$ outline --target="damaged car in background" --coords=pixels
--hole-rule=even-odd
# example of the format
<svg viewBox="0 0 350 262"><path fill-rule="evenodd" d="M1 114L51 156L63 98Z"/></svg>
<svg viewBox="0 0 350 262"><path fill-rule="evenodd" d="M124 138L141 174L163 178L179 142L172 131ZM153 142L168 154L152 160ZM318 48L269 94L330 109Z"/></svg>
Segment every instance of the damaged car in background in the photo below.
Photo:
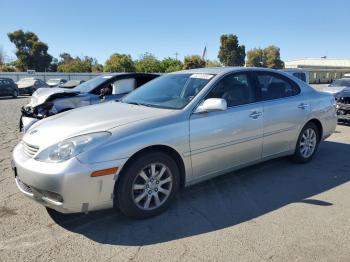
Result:
<svg viewBox="0 0 350 262"><path fill-rule="evenodd" d="M70 89L75 87L83 83L84 82L86 81L82 80L70 80L68 81L59 87L64 88L68 88Z"/></svg>
<svg viewBox="0 0 350 262"><path fill-rule="evenodd" d="M111 74L98 76L83 83L72 89L60 88L48 88L40 89L33 93L29 104L21 108L20 130L26 132L30 126L41 119L63 112L76 108L93 104L114 100L118 100L135 89L149 81L159 76L158 74L134 73L115 73Z"/></svg>
<svg viewBox="0 0 350 262"><path fill-rule="evenodd" d="M350 78L344 78L333 81L327 88L326 87L323 91L331 94L335 97L336 101L337 113L339 123L340 122L349 122L350 120Z"/></svg>
<svg viewBox="0 0 350 262"><path fill-rule="evenodd" d="M36 78L29 77L27 78L23 78L21 79L16 83L19 89L19 94L23 95L24 94L32 95L36 90L40 88L44 88L49 87L43 80Z"/></svg>

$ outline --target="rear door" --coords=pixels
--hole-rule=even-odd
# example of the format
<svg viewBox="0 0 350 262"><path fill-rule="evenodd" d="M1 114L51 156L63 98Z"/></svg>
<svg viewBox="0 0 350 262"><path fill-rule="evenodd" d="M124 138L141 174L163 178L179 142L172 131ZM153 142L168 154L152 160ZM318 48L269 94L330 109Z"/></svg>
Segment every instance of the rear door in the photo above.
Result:
<svg viewBox="0 0 350 262"><path fill-rule="evenodd" d="M260 100L263 101L263 149L262 156L263 158L268 157L291 150L295 145L302 123L305 123L309 113L309 104L308 99L299 92L301 92L300 88L295 82L283 75L277 73L260 71L256 73L256 79L258 87L258 92L260 92Z"/></svg>

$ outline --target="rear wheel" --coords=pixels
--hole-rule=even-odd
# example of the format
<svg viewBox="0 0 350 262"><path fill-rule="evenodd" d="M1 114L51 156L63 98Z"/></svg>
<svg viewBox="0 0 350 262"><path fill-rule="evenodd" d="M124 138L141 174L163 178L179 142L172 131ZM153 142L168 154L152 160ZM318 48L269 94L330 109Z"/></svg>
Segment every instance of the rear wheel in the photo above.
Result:
<svg viewBox="0 0 350 262"><path fill-rule="evenodd" d="M154 216L164 211L170 204L174 198L179 188L179 170L175 161L169 156L161 152L150 152L142 155L131 162L121 174L115 188L116 203L120 210L127 216L138 219L150 217Z"/></svg>
<svg viewBox="0 0 350 262"><path fill-rule="evenodd" d="M17 98L18 96L18 91L16 90L14 90L12 96L13 98Z"/></svg>
<svg viewBox="0 0 350 262"><path fill-rule="evenodd" d="M306 124L302 130L299 136L296 146L294 154L291 158L296 162L301 163L305 163L311 160L315 153L316 153L320 139L319 135L319 131L316 125L310 122L310 123Z"/></svg>

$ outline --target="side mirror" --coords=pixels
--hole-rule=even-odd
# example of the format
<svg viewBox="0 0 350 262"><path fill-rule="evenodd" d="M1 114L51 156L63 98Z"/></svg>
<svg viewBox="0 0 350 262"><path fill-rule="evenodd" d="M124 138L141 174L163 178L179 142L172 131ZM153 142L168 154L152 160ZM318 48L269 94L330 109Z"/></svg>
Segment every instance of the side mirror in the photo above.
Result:
<svg viewBox="0 0 350 262"><path fill-rule="evenodd" d="M216 111L225 111L227 108L227 103L225 99L217 98L208 98L210 99L206 99L202 104L198 106L194 113L198 114L200 113L204 113Z"/></svg>

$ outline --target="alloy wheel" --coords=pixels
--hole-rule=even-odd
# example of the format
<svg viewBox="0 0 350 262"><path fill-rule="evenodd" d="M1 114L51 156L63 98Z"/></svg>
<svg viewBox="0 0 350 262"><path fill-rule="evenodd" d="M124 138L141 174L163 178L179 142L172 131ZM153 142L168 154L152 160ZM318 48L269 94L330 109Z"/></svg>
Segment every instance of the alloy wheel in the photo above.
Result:
<svg viewBox="0 0 350 262"><path fill-rule="evenodd" d="M309 128L305 129L300 140L300 144L299 145L300 149L300 153L304 158L308 158L314 153L317 143L317 136L315 130L312 128Z"/></svg>
<svg viewBox="0 0 350 262"><path fill-rule="evenodd" d="M151 210L156 209L163 205L171 194L173 183L173 176L170 170L167 166L162 163L153 163L148 165L141 170L135 178L132 187L132 198L137 207L143 210Z"/></svg>

